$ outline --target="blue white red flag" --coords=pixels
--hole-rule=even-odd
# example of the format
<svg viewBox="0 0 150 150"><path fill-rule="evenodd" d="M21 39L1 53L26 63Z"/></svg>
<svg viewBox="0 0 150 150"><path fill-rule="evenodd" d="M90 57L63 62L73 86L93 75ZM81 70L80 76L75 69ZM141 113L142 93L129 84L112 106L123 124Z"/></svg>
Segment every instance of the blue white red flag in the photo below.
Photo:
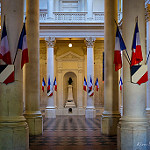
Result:
<svg viewBox="0 0 150 150"><path fill-rule="evenodd" d="M138 64L143 60L141 46L139 33L138 22L136 22L136 24L133 38L132 51L131 66Z"/></svg>
<svg viewBox="0 0 150 150"><path fill-rule="evenodd" d="M47 94L50 90L50 76L48 79L47 92Z"/></svg>
<svg viewBox="0 0 150 150"><path fill-rule="evenodd" d="M27 43L26 34L25 23L24 23L21 34L20 35L19 41L18 44L18 49L22 50L22 54L21 65L21 70L23 68L24 64L29 62L28 52Z"/></svg>
<svg viewBox="0 0 150 150"><path fill-rule="evenodd" d="M57 91L57 87L56 76L53 84L55 91Z"/></svg>
<svg viewBox="0 0 150 150"><path fill-rule="evenodd" d="M90 77L90 81L88 87L88 94L89 96L93 96L94 94L93 85L91 75Z"/></svg>
<svg viewBox="0 0 150 150"><path fill-rule="evenodd" d="M4 22L2 30L1 42L0 47L0 59L1 59L7 64L12 64L11 59L9 46L8 41L6 28L5 24L5 20L4 18Z"/></svg>
<svg viewBox="0 0 150 150"><path fill-rule="evenodd" d="M15 69L14 65L0 65L0 82L3 83L7 84L10 83L14 82L14 73L15 75L14 71Z"/></svg>
<svg viewBox="0 0 150 150"><path fill-rule="evenodd" d="M42 85L42 90L44 93L44 86L46 86L46 84L43 76Z"/></svg>
<svg viewBox="0 0 150 150"><path fill-rule="evenodd" d="M117 71L122 68L122 61L121 54L121 50L125 50L126 48L125 44L119 30L118 25L117 28L115 41L115 45L114 56L114 62L113 62L115 65L115 71Z"/></svg>
<svg viewBox="0 0 150 150"><path fill-rule="evenodd" d="M85 77L84 77L83 90L86 91L87 82Z"/></svg>
<svg viewBox="0 0 150 150"><path fill-rule="evenodd" d="M123 83L121 78L120 76L119 85L121 91L122 89Z"/></svg>
<svg viewBox="0 0 150 150"><path fill-rule="evenodd" d="M90 81L88 87L91 92L93 85L91 75L90 77Z"/></svg>
<svg viewBox="0 0 150 150"><path fill-rule="evenodd" d="M95 83L96 89L97 92L99 88L98 78L97 78Z"/></svg>
<svg viewBox="0 0 150 150"><path fill-rule="evenodd" d="M148 81L148 74L147 65L133 65L135 66L131 66L131 82L136 84L140 84L139 85Z"/></svg>
<svg viewBox="0 0 150 150"><path fill-rule="evenodd" d="M48 96L52 96L53 94L53 86L51 86L50 78L49 76L48 80L47 93Z"/></svg>

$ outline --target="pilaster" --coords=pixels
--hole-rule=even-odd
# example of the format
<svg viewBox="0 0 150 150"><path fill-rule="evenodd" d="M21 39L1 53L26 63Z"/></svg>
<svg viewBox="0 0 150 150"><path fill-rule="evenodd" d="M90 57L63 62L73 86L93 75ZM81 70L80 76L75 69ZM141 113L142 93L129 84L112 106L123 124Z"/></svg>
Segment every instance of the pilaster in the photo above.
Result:
<svg viewBox="0 0 150 150"><path fill-rule="evenodd" d="M48 118L56 118L56 107L54 97L53 83L54 81L54 46L56 42L55 37L46 37L45 39L48 47L47 50L47 82L49 77L50 77L50 90L53 91L53 95L48 97L47 101L47 105L45 113L45 117Z"/></svg>
<svg viewBox="0 0 150 150"><path fill-rule="evenodd" d="M92 78L93 84L93 88L94 86L94 51L93 49L94 43L96 39L95 37L88 37L84 40L86 41L87 51L87 83L89 86L90 82L90 78ZM85 117L88 118L95 118L96 116L96 111L94 105L94 100L93 96L89 96L89 94L87 91L87 104L85 112Z"/></svg>

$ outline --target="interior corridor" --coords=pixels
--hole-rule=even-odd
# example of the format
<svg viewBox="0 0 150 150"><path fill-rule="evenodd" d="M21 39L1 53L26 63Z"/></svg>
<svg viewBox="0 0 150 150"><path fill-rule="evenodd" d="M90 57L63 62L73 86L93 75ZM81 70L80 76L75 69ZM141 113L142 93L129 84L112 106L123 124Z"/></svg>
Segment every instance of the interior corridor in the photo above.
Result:
<svg viewBox="0 0 150 150"><path fill-rule="evenodd" d="M115 136L105 136L101 134L100 120L100 116L97 116L97 117L93 119L88 119L84 117L86 116L57 116L56 118L52 118L50 119L44 118L43 129L44 127L43 135L39 136L30 136L30 150L117 150L117 137Z"/></svg>

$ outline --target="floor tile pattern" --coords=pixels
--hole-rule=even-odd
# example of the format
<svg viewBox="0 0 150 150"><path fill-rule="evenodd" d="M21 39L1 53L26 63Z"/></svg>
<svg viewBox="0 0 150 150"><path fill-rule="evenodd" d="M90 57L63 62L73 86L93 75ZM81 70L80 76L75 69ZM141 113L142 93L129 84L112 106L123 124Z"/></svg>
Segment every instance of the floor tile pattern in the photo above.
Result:
<svg viewBox="0 0 150 150"><path fill-rule="evenodd" d="M86 119L85 116L57 116L57 118L47 119L45 118L43 123L44 129L43 135L35 136L30 136L30 150L117 150L117 137L115 136L105 136L101 134L100 120L100 116L97 117L93 119Z"/></svg>

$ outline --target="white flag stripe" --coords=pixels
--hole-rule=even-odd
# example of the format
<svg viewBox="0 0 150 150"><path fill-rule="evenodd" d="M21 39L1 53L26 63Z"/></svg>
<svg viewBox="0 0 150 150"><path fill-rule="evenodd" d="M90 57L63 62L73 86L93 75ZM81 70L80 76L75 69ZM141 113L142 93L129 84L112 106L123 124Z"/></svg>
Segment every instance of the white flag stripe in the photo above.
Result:
<svg viewBox="0 0 150 150"><path fill-rule="evenodd" d="M137 83L142 76L147 72L147 65L142 65L132 76L132 82Z"/></svg>
<svg viewBox="0 0 150 150"><path fill-rule="evenodd" d="M140 43L140 39L139 32L137 32L136 35L136 45L142 45Z"/></svg>
<svg viewBox="0 0 150 150"><path fill-rule="evenodd" d="M9 53L9 48L7 36L5 36L1 41L1 49L0 53L3 55L7 53L8 51Z"/></svg>
<svg viewBox="0 0 150 150"><path fill-rule="evenodd" d="M24 35L23 40L22 50L27 49L27 42L26 35Z"/></svg>
<svg viewBox="0 0 150 150"><path fill-rule="evenodd" d="M0 82L2 82L3 83L10 75L14 70L14 65L8 65L0 74Z"/></svg>
<svg viewBox="0 0 150 150"><path fill-rule="evenodd" d="M116 37L115 40L115 50L121 51L120 50L120 44L119 37Z"/></svg>

